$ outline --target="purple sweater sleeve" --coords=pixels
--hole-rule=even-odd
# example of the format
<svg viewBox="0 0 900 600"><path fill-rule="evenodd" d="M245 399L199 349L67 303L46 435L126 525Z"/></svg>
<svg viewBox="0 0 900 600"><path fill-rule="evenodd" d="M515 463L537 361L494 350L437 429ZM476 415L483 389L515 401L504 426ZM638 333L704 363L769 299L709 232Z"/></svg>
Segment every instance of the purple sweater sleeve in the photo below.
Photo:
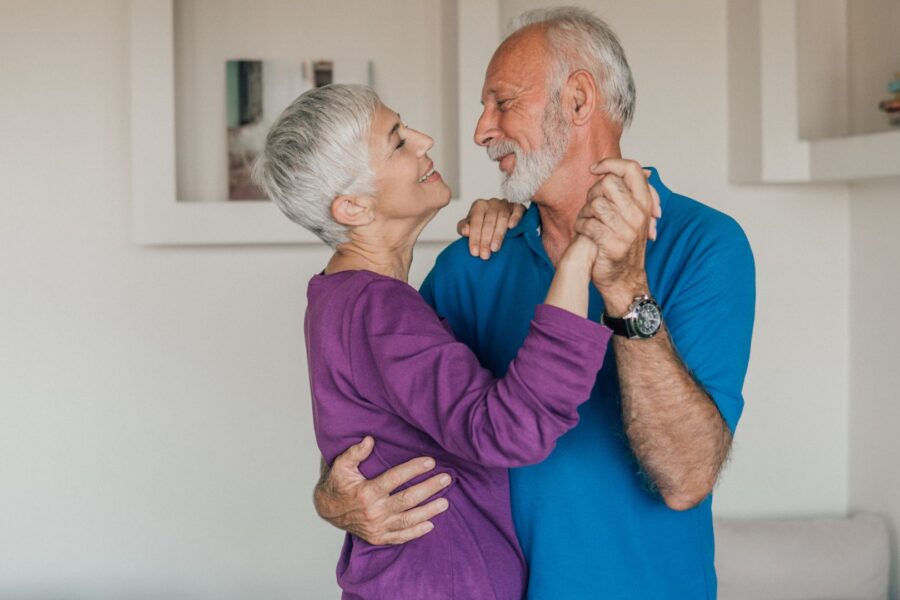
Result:
<svg viewBox="0 0 900 600"><path fill-rule="evenodd" d="M352 364L353 377L359 390L367 390L372 401L384 401L385 407L432 437L440 446L460 457L486 466L509 467L538 463L548 456L558 438L578 423L577 406L588 399L604 357L611 332L603 326L553 306L538 305L526 340L503 378L498 379L480 365L477 358L468 347L456 339L414 289L384 280L375 280L366 286L354 312Z"/></svg>

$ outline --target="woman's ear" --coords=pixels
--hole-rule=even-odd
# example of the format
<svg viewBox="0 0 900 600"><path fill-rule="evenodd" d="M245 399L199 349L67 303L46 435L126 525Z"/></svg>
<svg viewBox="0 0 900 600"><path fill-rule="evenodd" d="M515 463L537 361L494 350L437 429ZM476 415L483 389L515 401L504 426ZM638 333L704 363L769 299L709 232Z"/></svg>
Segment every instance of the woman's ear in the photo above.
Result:
<svg viewBox="0 0 900 600"><path fill-rule="evenodd" d="M599 93L593 78L588 71L581 69L572 73L567 80L566 87L571 117L575 125L582 125L588 122L600 100Z"/></svg>
<svg viewBox="0 0 900 600"><path fill-rule="evenodd" d="M355 196L343 195L335 198L332 203L331 208L331 213L336 222L348 226L353 227L370 224L374 219L373 207L374 203L372 198L367 196Z"/></svg>

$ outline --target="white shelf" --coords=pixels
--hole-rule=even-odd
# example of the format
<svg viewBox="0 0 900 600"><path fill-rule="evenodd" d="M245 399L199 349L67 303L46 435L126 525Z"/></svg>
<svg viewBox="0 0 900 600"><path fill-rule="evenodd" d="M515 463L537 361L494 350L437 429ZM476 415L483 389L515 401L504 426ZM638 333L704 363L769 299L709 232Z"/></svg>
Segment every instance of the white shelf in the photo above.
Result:
<svg viewBox="0 0 900 600"><path fill-rule="evenodd" d="M849 87L854 84L848 73L849 52L848 3L855 0L817 0L817 4L804 6L814 10L798 18L803 0L730 0L728 14L729 70L729 149L730 179L736 183L781 183L843 181L900 176L900 129L857 135L826 135L818 139L802 139L801 131L825 125L825 130L845 130L848 122Z"/></svg>
<svg viewBox="0 0 900 600"><path fill-rule="evenodd" d="M131 0L131 116L133 240L140 245L172 245L322 243L312 234L285 218L271 203L263 201L230 202L226 200L194 201L178 197L176 181L176 100L174 48L174 0ZM497 1L453 0L452 4L441 4L441 13L449 16L445 31L455 31L456 40L441 66L455 82L444 87L448 97L442 116L449 127L441 136L457 136L454 150L458 181L454 191L456 199L434 219L420 236L421 241L444 242L456 239L455 223L464 216L476 194L489 197L499 195L499 177L495 166L485 159L483 151L471 142L471 132L478 114L483 73L499 39L499 9ZM413 90L391 90L398 94Z"/></svg>
<svg viewBox="0 0 900 600"><path fill-rule="evenodd" d="M810 141L810 180L815 181L842 181L895 176L900 175L900 130Z"/></svg>

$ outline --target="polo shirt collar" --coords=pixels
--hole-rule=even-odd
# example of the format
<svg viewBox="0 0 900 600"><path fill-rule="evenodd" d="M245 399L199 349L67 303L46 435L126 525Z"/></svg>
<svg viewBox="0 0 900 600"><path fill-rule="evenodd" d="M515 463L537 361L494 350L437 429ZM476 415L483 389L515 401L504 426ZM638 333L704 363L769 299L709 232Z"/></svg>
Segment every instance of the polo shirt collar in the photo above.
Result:
<svg viewBox="0 0 900 600"><path fill-rule="evenodd" d="M515 237L524 235L530 233L538 236L541 223L539 209L533 201L517 226L509 230L507 234L508 237ZM656 168L649 166L645 167L651 171L649 182L656 190L660 198L660 204L664 216L667 205L672 193L665 185L662 181Z"/></svg>

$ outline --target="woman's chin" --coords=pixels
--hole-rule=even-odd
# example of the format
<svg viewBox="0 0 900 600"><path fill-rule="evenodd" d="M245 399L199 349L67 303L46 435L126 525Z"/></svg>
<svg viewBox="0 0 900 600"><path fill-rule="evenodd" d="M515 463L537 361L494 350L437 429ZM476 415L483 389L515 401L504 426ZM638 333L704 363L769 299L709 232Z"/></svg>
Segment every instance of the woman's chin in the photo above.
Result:
<svg viewBox="0 0 900 600"><path fill-rule="evenodd" d="M452 190L444 183L444 194L442 194L442 201L439 207L441 208L445 207L450 203L452 196Z"/></svg>

